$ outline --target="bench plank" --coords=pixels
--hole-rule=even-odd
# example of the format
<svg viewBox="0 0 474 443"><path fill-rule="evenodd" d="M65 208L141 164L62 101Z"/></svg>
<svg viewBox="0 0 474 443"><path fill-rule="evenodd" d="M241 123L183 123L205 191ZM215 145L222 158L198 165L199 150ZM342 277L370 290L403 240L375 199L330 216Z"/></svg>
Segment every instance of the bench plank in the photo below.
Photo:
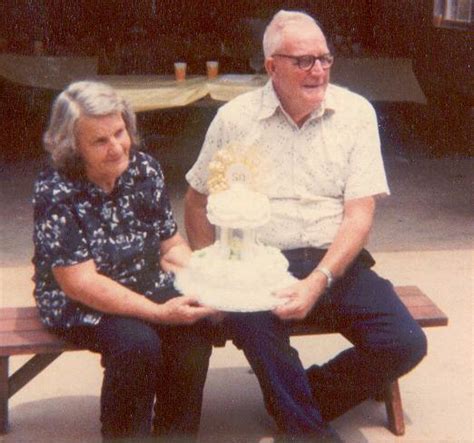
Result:
<svg viewBox="0 0 474 443"><path fill-rule="evenodd" d="M64 343L61 339L43 329L44 330L13 332L0 334L0 356L7 356L31 354L39 354L55 352L63 350L78 350L79 348L69 344ZM5 339L5 344L3 344L1 339Z"/></svg>
<svg viewBox="0 0 474 443"><path fill-rule="evenodd" d="M0 308L0 434L8 431L8 399L35 377L64 351L83 349L65 343L47 330L40 320L38 311L35 306L28 307L14 307ZM400 286L395 288L398 295L416 321L423 327L430 327L447 326L448 318L417 286ZM401 397L397 379L385 390L384 397L390 429L395 435L403 435L405 429ZM310 335L330 333L335 333L330 330L324 330L310 321L294 322L291 326L291 335ZM9 375L8 366L9 356L32 354L35 355L13 374ZM224 346L229 337L217 332L214 346Z"/></svg>
<svg viewBox="0 0 474 443"><path fill-rule="evenodd" d="M37 318L38 316L38 309L34 306L29 306L27 307L5 307L0 309L0 320L11 318L15 319L16 318L26 318L30 317Z"/></svg>
<svg viewBox="0 0 474 443"><path fill-rule="evenodd" d="M0 320L0 333L7 333L13 330L18 331L24 331L39 330L45 328L38 315L36 318L31 317L23 318L9 318Z"/></svg>
<svg viewBox="0 0 474 443"><path fill-rule="evenodd" d="M64 344L61 340L47 331L40 320L36 306L31 307L9 308L0 308L0 356L5 355L36 354L54 352L62 349L71 350L78 348ZM418 288L414 286L398 286L396 290L401 299L417 322L423 327L445 326L449 323L447 316ZM293 335L310 335L328 333L332 331L322 329L313 323L304 321L293 323L291 333ZM224 345L227 337L216 337L216 346Z"/></svg>

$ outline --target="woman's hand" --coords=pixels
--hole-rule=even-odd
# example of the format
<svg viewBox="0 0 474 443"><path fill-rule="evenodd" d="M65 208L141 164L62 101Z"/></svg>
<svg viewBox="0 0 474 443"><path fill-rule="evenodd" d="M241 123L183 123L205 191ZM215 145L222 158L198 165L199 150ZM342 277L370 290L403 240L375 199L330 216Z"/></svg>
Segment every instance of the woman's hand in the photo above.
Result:
<svg viewBox="0 0 474 443"><path fill-rule="evenodd" d="M197 299L191 296L180 296L171 299L161 305L163 309L161 320L164 323L174 325L190 325L208 316L217 316L219 312L214 309L200 305Z"/></svg>

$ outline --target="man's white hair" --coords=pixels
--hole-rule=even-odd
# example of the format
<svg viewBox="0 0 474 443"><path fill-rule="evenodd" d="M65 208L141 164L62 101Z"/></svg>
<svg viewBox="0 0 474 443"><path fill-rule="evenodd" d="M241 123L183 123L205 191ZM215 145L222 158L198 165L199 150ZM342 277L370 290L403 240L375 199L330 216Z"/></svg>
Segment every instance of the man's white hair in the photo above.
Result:
<svg viewBox="0 0 474 443"><path fill-rule="evenodd" d="M319 25L315 19L304 12L281 10L275 14L266 29L263 38L263 49L265 58L271 57L280 47L284 36L285 29L300 24L311 24L317 27L321 32L323 34Z"/></svg>

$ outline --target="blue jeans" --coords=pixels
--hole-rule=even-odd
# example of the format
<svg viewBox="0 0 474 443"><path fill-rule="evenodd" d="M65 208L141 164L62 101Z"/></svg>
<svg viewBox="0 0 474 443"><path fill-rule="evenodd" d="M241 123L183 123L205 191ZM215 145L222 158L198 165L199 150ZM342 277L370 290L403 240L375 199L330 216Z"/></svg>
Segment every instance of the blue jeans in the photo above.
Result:
<svg viewBox="0 0 474 443"><path fill-rule="evenodd" d="M305 371L295 349L290 346L286 323L279 320L270 313L232 314L227 317L224 324L237 347L243 350L259 381L267 408L283 434L297 436L312 436L331 439L333 432L327 422L347 411L414 367L425 356L427 345L425 335L396 295L391 284L379 276L358 260L332 288L321 297L309 315L317 322L344 335L354 345L324 365L311 367ZM316 267L325 251L314 254L288 253L290 272L298 278L304 278Z"/></svg>
<svg viewBox="0 0 474 443"><path fill-rule="evenodd" d="M151 432L153 404L155 402L154 430L157 435L179 436L193 438L197 435L201 413L203 390L212 348L209 331L205 321L192 326L173 326L153 325L137 319L110 315L105 315L96 327L83 326L57 332L65 339L101 354L104 374L101 396L101 429L103 437L108 439L134 437L140 438L149 436ZM158 295L157 299L161 301L177 294L172 292Z"/></svg>

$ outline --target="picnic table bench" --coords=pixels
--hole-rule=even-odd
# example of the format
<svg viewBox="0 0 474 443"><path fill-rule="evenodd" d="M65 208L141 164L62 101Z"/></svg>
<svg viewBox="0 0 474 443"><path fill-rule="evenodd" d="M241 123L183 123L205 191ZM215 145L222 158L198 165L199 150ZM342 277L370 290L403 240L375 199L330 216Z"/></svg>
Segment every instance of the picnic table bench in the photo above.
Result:
<svg viewBox="0 0 474 443"><path fill-rule="evenodd" d="M10 398L64 352L83 349L65 343L57 337L48 332L41 322L36 307L0 308L0 434L8 433L8 402ZM417 322L423 327L446 326L449 322L447 317L417 286L398 286L395 291L409 310ZM388 417L388 428L396 435L403 435L405 430L403 411L398 379L387 387L383 395ZM313 323L302 321L292 324L291 335L317 335L331 333L335 331L323 330ZM9 358L14 355L34 354L31 358L12 374L9 374ZM216 340L216 346L223 346L229 337L219 336Z"/></svg>

